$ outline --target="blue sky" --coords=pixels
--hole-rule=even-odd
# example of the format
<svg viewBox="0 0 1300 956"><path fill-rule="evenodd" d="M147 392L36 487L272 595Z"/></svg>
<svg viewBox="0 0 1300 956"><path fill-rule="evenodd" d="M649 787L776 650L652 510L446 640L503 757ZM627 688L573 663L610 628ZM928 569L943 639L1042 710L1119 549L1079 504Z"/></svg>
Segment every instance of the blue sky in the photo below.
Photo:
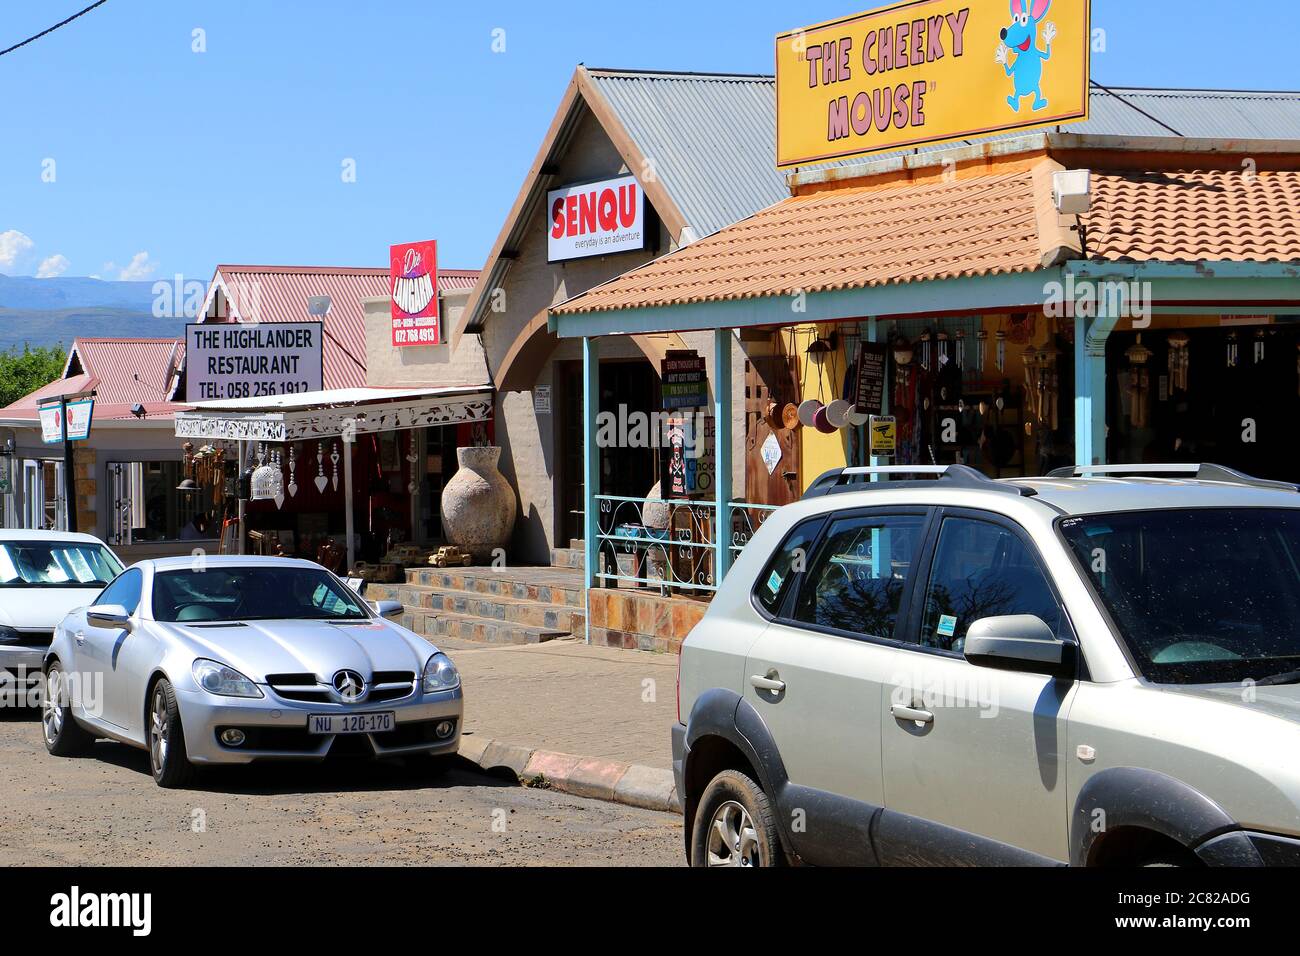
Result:
<svg viewBox="0 0 1300 956"><path fill-rule="evenodd" d="M849 0L658 0L648 3L571 0L494 2L290 0L110 0L107 4L51 35L0 59L0 273L98 275L105 278L208 277L218 262L386 266L388 243L437 238L442 267L481 267L544 134L574 65L769 73L775 33L883 4ZM1094 78L1103 84L1248 89L1296 89L1300 15L1294 0L1254 0L1242 3L1094 0L1094 25L1106 30L1107 52L1094 57ZM7 0L0 12L0 49L53 24L90 0ZM205 30L206 52L192 52L192 30ZM343 162L355 160L356 182L343 183ZM505 52L493 53L493 30L504 30Z"/></svg>

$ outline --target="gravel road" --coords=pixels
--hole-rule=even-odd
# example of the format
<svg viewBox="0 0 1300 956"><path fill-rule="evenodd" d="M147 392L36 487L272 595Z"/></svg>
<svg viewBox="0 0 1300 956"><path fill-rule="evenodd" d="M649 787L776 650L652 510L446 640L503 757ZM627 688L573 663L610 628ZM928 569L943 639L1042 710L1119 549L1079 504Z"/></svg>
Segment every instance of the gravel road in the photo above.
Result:
<svg viewBox="0 0 1300 956"><path fill-rule="evenodd" d="M321 765L273 765L214 769L200 776L195 790L165 791L154 786L144 752L106 741L97 744L92 755L76 759L53 758L44 751L37 712L0 710L1 843L7 864L38 865L500 865L681 865L683 861L680 817L531 789L464 768L433 779L409 764L342 760Z"/></svg>

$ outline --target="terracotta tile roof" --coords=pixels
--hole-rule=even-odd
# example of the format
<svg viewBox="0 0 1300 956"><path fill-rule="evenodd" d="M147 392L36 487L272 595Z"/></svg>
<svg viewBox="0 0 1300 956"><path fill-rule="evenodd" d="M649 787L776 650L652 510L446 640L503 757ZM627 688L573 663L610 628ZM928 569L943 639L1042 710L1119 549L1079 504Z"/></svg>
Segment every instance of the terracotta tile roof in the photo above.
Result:
<svg viewBox="0 0 1300 956"><path fill-rule="evenodd" d="M323 385L327 389L365 386L366 361L363 299L389 296L389 270L385 268L359 268L256 265L220 265L216 270L228 293L233 314L246 321L310 321L306 304L312 296L330 296L330 310L324 320ZM472 288L478 276L478 270L440 270L438 276L439 291L443 294Z"/></svg>
<svg viewBox="0 0 1300 956"><path fill-rule="evenodd" d="M1094 171L1092 211L1081 218L1087 229L1087 251L1090 258L1108 260L1189 262L1200 261L1300 261L1300 171L1260 171L1251 176L1240 170L1221 171L1193 170L1173 172Z"/></svg>
<svg viewBox="0 0 1300 956"><path fill-rule="evenodd" d="M552 310L559 314L785 295L971 275L1027 271L1039 268L1041 256L1037 223L1033 171L1023 170L951 180L837 188L784 200L720 232L614 280Z"/></svg>

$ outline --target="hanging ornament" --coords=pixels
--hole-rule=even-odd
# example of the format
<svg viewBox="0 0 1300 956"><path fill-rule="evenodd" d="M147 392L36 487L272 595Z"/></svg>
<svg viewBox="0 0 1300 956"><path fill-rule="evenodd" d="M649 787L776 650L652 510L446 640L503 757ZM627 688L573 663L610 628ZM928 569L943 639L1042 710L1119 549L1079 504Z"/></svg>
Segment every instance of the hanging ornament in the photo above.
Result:
<svg viewBox="0 0 1300 956"><path fill-rule="evenodd" d="M278 448L272 452L270 465L275 474L277 486L277 493L273 496L277 509L281 509L285 501L284 484L281 454Z"/></svg>
<svg viewBox="0 0 1300 956"><path fill-rule="evenodd" d="M932 356L931 352L932 346L932 337L930 332L926 331L920 337L920 364L927 372L930 370Z"/></svg>
<svg viewBox="0 0 1300 956"><path fill-rule="evenodd" d="M1006 332L999 329L996 333L996 365L1000 373L1005 373L1006 369L1006 343L1007 337Z"/></svg>
<svg viewBox="0 0 1300 956"><path fill-rule="evenodd" d="M325 443L322 441L318 443L317 463L318 461L318 475L315 479L315 484L319 492L323 494L328 484L328 479L326 478L323 464Z"/></svg>
<svg viewBox="0 0 1300 956"><path fill-rule="evenodd" d="M950 341L948 334L941 330L936 337L937 341L938 355L937 359L939 368L944 368L949 363L950 359L949 349Z"/></svg>
<svg viewBox="0 0 1300 956"><path fill-rule="evenodd" d="M1190 360L1190 338L1186 332L1179 330L1170 334L1168 341L1169 348L1168 361L1168 368L1172 389L1184 392L1188 391Z"/></svg>
<svg viewBox="0 0 1300 956"><path fill-rule="evenodd" d="M250 486L250 500L258 501L263 500L283 500L283 480L281 472L274 464L268 464L265 444L258 446L257 457L258 467L252 471Z"/></svg>
<svg viewBox="0 0 1300 956"><path fill-rule="evenodd" d="M1228 368L1234 368L1238 366L1239 356L1239 350L1238 337L1236 332L1230 332L1227 336L1227 347L1226 362Z"/></svg>
<svg viewBox="0 0 1300 956"><path fill-rule="evenodd" d="M976 334L977 341L975 361L976 359L976 371L982 375L985 372L987 356L988 332L982 328Z"/></svg>
<svg viewBox="0 0 1300 956"><path fill-rule="evenodd" d="M964 330L958 330L956 334L955 356L958 369L964 370L965 366L965 342L966 334Z"/></svg>
<svg viewBox="0 0 1300 956"><path fill-rule="evenodd" d="M296 469L295 446L292 442L289 446L288 459L289 480L287 488L290 497L295 496L298 489L296 482Z"/></svg>
<svg viewBox="0 0 1300 956"><path fill-rule="evenodd" d="M1265 357L1265 331L1261 329L1256 331L1254 339L1254 362L1258 364L1262 363Z"/></svg>
<svg viewBox="0 0 1300 956"><path fill-rule="evenodd" d="M1149 372L1145 366L1153 354L1150 349L1144 346L1139 332L1136 342L1125 353L1130 366L1130 378L1129 391L1131 395L1131 405L1130 420L1134 428L1141 428L1147 425L1148 417L1146 400L1149 393Z"/></svg>
<svg viewBox="0 0 1300 956"><path fill-rule="evenodd" d="M337 490L339 485L339 468L340 456L338 448L338 442L333 442L331 448L331 453L330 458L333 468L332 485L334 490Z"/></svg>

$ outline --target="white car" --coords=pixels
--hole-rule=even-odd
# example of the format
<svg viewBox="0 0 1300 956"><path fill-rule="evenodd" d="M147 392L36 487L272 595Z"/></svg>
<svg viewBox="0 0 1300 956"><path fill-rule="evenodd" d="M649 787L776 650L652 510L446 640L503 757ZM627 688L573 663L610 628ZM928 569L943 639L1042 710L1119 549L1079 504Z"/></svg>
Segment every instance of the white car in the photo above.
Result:
<svg viewBox="0 0 1300 956"><path fill-rule="evenodd" d="M87 605L123 568L122 562L100 539L88 534L32 530L0 530L0 688L10 693L26 691L29 686L39 686L42 664L57 625L70 611Z"/></svg>

